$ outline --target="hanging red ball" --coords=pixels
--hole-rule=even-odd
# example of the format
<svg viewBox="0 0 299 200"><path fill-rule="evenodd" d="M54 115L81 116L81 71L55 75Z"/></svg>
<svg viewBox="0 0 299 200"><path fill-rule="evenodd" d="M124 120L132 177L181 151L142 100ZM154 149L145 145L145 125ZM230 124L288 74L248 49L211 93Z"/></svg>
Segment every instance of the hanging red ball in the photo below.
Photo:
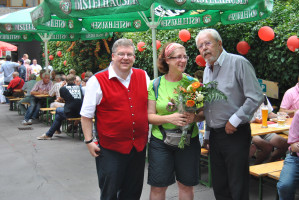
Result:
<svg viewBox="0 0 299 200"><path fill-rule="evenodd" d="M42 56L45 57L45 54L43 52Z"/></svg>
<svg viewBox="0 0 299 200"><path fill-rule="evenodd" d="M204 59L201 55L198 55L195 60L198 66L204 67L206 65L206 61Z"/></svg>
<svg viewBox="0 0 299 200"><path fill-rule="evenodd" d="M67 61L66 60L63 62L64 66L68 65L67 64Z"/></svg>
<svg viewBox="0 0 299 200"><path fill-rule="evenodd" d="M138 50L141 52L145 50L146 49L145 44L144 42L139 42L137 45Z"/></svg>
<svg viewBox="0 0 299 200"><path fill-rule="evenodd" d="M186 42L191 39L191 35L189 31L185 29L184 29L180 31L179 32L179 38L184 42Z"/></svg>
<svg viewBox="0 0 299 200"><path fill-rule="evenodd" d="M161 46L161 41L157 40L156 41L156 49L158 50Z"/></svg>
<svg viewBox="0 0 299 200"><path fill-rule="evenodd" d="M236 48L239 53L243 55L246 55L250 49L250 48L249 44L245 41L241 41L237 44Z"/></svg>
<svg viewBox="0 0 299 200"><path fill-rule="evenodd" d="M60 51L58 51L57 54L58 57L62 57L62 52Z"/></svg>
<svg viewBox="0 0 299 200"><path fill-rule="evenodd" d="M287 41L287 46L291 52L292 51L295 52L295 50L299 48L299 40L296 35L289 37L289 39Z"/></svg>
<svg viewBox="0 0 299 200"><path fill-rule="evenodd" d="M49 60L53 60L54 58L53 54L52 56L51 54L49 57Z"/></svg>
<svg viewBox="0 0 299 200"><path fill-rule="evenodd" d="M260 28L258 32L258 35L261 40L266 41L270 41L274 39L275 35L275 34L272 28L268 26L264 26Z"/></svg>

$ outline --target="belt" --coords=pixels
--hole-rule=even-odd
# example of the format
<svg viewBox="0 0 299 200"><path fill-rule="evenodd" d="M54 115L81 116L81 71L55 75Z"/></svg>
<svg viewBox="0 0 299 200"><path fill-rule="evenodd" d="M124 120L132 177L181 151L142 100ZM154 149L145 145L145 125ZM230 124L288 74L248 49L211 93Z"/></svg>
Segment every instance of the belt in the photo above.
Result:
<svg viewBox="0 0 299 200"><path fill-rule="evenodd" d="M291 152L290 155L295 157L299 157L298 156L296 152Z"/></svg>
<svg viewBox="0 0 299 200"><path fill-rule="evenodd" d="M238 125L237 129L238 128L241 128L246 126L250 126L250 124L249 123L246 123ZM225 127L220 127L222 128L209 128L212 129L216 131L218 131L222 129L225 129Z"/></svg>

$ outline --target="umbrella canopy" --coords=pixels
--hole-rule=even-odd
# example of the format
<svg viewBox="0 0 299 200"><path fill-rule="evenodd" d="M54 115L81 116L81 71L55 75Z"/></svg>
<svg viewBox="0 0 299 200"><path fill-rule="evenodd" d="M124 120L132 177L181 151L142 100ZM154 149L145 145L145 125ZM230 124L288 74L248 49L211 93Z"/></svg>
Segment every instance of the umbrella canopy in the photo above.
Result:
<svg viewBox="0 0 299 200"><path fill-rule="evenodd" d="M45 42L45 57L46 61L45 66L48 67L48 60L47 41L74 41L79 39L84 40L103 39L111 37L112 33L103 32L95 34L96 33L90 33L84 29L82 29L82 25L80 23L72 24L70 20L62 20L55 26L59 26L61 27L63 23L67 23L69 27L72 27L72 31L66 31L62 29L54 31L52 27L56 24L50 23L45 23L40 26L47 30L36 29L33 25L31 17L30 12L36 8L34 7L26 9L4 15L0 17L0 40L5 41L13 41L22 42L35 40Z"/></svg>
<svg viewBox="0 0 299 200"><path fill-rule="evenodd" d="M156 65L157 52L156 47L156 30L163 30L204 27L205 26L211 26L218 22L225 24L241 23L245 22L254 21L266 18L271 14L273 6L273 0L230 0L226 1L196 0L175 0L171 1L159 0L135 0L117 1L113 0L97 1L93 0L89 1L77 0L44 0L36 9L31 12L32 22L37 29L46 30L50 30L46 23L51 24L57 24L59 20L70 20L72 24L80 25L90 32L128 32L152 30L154 77L157 77L158 73ZM60 31L62 27L56 26L55 29ZM62 28L70 29L66 25Z"/></svg>
<svg viewBox="0 0 299 200"><path fill-rule="evenodd" d="M0 41L0 50L3 51L17 51L17 46L13 45L12 44Z"/></svg>

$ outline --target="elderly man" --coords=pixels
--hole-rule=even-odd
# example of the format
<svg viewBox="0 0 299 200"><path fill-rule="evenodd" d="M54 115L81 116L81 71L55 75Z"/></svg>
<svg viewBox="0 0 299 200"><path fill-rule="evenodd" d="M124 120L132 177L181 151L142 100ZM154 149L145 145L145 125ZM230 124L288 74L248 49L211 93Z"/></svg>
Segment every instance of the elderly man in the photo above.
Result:
<svg viewBox="0 0 299 200"><path fill-rule="evenodd" d="M31 125L32 123L32 119L34 119L38 118L39 109L40 109L42 103L42 99L38 98L35 98L34 95L43 94L48 94L49 90L51 89L53 85L51 81L50 80L50 74L48 73L43 73L42 78L42 80L38 81L34 86L32 89L30 95L31 93L30 105L27 111L26 110L25 118L22 122L23 125Z"/></svg>
<svg viewBox="0 0 299 200"><path fill-rule="evenodd" d="M62 107L66 104L63 103L63 99L61 98L60 97L60 88L66 83L64 77L63 79L61 75L56 75L55 78L55 83L49 92L49 95L53 97L54 96L56 96L56 100L52 103L50 104L50 108L53 108Z"/></svg>
<svg viewBox="0 0 299 200"><path fill-rule="evenodd" d="M12 77L13 75L13 80L11 80L7 88L8 89L12 88L14 93L15 89L20 89L22 88L24 84L24 80L20 77L19 78L19 73L17 72L13 72ZM12 111L13 109L13 103L14 102L10 101L10 109L8 109Z"/></svg>
<svg viewBox="0 0 299 200"><path fill-rule="evenodd" d="M147 141L148 129L147 106L147 86L149 79L145 71L138 69L132 68L135 58L135 50L134 45L129 39L119 39L114 44L112 48L112 61L109 67L91 77L87 83L84 100L81 111L81 118L85 141L91 155L95 157L102 200L118 199L139 200L141 195L143 184L145 161L145 152ZM99 139L99 147L94 143L94 139L92 135L93 119L94 115L96 120L96 128Z"/></svg>
<svg viewBox="0 0 299 200"><path fill-rule="evenodd" d="M204 73L203 82L206 83L217 80L218 84L217 88L227 96L227 100L223 100L205 104L204 109L204 113L206 120L206 131L204 141L204 146L210 150L213 189L216 199L225 200L249 200L249 163L248 158L251 139L251 131L249 123L253 115L263 100L263 95L255 74L254 69L250 62L241 56L228 53L222 48L222 40L218 32L213 29L204 29L199 32L196 38L196 45L200 53L207 63Z"/></svg>

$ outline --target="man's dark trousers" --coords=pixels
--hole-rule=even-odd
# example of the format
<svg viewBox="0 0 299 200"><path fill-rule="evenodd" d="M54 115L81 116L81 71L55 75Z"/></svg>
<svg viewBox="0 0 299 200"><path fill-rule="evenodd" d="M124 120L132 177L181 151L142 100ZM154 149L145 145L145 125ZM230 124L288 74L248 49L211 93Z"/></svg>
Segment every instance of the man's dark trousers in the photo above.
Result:
<svg viewBox="0 0 299 200"><path fill-rule="evenodd" d="M213 186L214 194L217 200L249 200L249 151L251 139L251 131L249 123L243 124L238 127L236 132L232 134L226 134L225 128L211 129L210 136L210 152L212 175L212 182Z"/></svg>
<svg viewBox="0 0 299 200"><path fill-rule="evenodd" d="M96 159L96 164L100 190L101 188L101 200L139 200L140 198L143 186L146 148L141 152L137 152L134 146L129 154L122 154L118 152L106 149L100 146L101 149L100 154Z"/></svg>

